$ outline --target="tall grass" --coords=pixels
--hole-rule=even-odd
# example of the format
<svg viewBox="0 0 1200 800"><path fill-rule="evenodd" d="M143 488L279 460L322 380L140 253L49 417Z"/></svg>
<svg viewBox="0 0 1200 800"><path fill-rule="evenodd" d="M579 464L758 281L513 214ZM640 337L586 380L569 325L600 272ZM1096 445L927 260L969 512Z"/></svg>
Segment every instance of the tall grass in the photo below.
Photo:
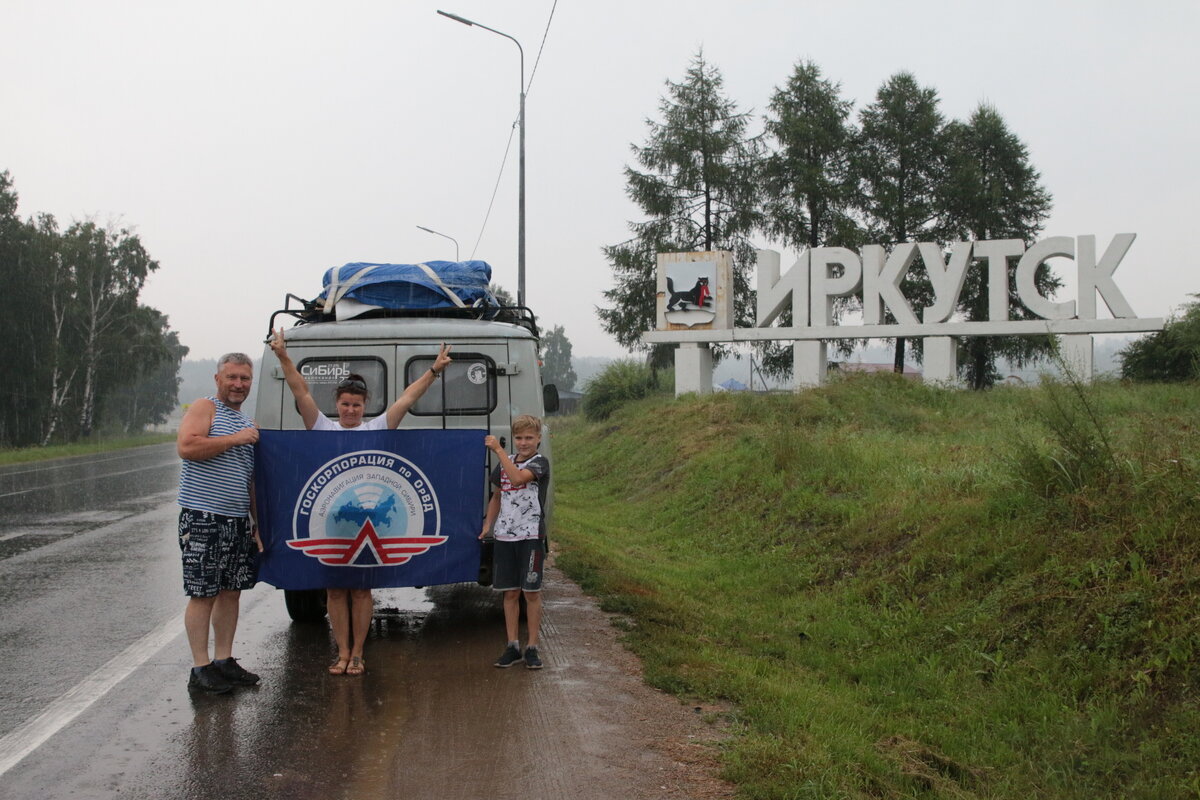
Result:
<svg viewBox="0 0 1200 800"><path fill-rule="evenodd" d="M557 536L564 568L630 621L627 636L654 684L679 694L730 701L737 732L726 753L726 771L746 798L862 797L1133 798L1188 797L1200 790L1200 709L1197 705L1200 589L1197 480L1200 404L1194 388L1063 384L972 393L932 388L886 375L847 380L795 396L718 395L632 402L598 425L579 420L556 432Z"/></svg>
<svg viewBox="0 0 1200 800"><path fill-rule="evenodd" d="M647 364L629 360L621 360L610 364L586 384L581 407L585 417L594 421L606 419L625 404L644 398L656 393L666 393L665 387L673 384L673 370L668 374L653 372Z"/></svg>

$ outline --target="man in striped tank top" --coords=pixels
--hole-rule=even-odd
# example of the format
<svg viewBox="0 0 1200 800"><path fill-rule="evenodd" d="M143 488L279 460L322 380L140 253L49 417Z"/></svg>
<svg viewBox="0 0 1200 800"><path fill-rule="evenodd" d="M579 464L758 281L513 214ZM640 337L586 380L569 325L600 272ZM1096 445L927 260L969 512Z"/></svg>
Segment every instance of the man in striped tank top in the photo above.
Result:
<svg viewBox="0 0 1200 800"><path fill-rule="evenodd" d="M194 401L180 423L176 448L182 460L179 497L179 541L182 554L184 589L189 598L185 613L185 627L194 662L189 678L189 689L218 694L228 693L236 685L255 685L260 677L242 668L231 654L239 613L240 590L253 588L257 581L257 559L261 546L251 513L254 446L260 435L253 421L239 411L252 386L252 360L243 353L231 353L220 357L215 377L216 395ZM214 633L215 657L209 657L209 627Z"/></svg>

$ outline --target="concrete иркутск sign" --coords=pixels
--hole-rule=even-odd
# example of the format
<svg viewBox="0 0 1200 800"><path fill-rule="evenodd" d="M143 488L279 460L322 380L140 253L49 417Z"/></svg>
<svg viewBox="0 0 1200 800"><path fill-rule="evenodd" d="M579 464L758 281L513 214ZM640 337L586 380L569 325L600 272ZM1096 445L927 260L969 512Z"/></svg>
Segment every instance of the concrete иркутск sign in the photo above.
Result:
<svg viewBox="0 0 1200 800"><path fill-rule="evenodd" d="M797 388L823 383L827 369L826 340L850 338L924 338L924 379L944 383L957 382L956 336L1061 335L1065 358L1082 378L1090 378L1093 368L1092 334L1161 331L1164 320L1138 318L1112 278L1137 235L1119 233L1099 255L1095 236L1048 237L1027 248L1021 240L958 242L945 246L929 242L863 246L860 253L840 246L806 249L788 271L781 274L778 252L758 250L756 328L735 328L732 324L732 254L725 252L659 254L658 266L658 327L642 336L647 344L676 343L676 393L712 391L710 342L794 341L794 380ZM1056 302L1040 294L1035 281L1036 270L1053 257L1075 261L1078 292L1075 300ZM969 269L985 270L988 293L988 320L958 321L952 319ZM933 290L933 304L916 310L901 291L902 280L919 258ZM862 294L862 324L836 325L832 317L835 298ZM1017 299L1037 319L1009 320L1009 278L1014 271ZM771 327L787 308L793 314L791 327ZM1097 318L1097 295L1104 300L1112 319ZM713 300L713 310L706 314L705 300ZM884 308L896 322L885 322Z"/></svg>

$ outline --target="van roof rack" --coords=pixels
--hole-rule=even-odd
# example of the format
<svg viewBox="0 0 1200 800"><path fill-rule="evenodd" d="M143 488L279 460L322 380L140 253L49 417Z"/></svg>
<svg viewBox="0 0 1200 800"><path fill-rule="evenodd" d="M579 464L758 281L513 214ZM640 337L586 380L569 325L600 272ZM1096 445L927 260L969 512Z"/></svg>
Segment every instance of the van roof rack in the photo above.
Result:
<svg viewBox="0 0 1200 800"><path fill-rule="evenodd" d="M467 308L375 309L356 315L353 319L406 318L471 319L492 321L518 325L527 329L536 338L540 339L540 334L533 311L525 306L504 306L482 303ZM270 317L266 341L270 340L274 333L277 318L282 315L290 316L296 320L296 325L336 322L335 315L325 311L321 300L308 300L291 293L286 293L284 307L273 312Z"/></svg>

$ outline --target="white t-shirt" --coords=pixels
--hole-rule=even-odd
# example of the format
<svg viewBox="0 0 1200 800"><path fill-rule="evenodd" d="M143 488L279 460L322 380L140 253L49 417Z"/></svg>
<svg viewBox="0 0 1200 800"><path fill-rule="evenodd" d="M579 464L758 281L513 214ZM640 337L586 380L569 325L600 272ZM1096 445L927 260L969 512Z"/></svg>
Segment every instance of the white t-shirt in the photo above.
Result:
<svg viewBox="0 0 1200 800"><path fill-rule="evenodd" d="M547 490L550 472L548 459L542 454L536 452L527 460L523 461L514 453L511 458L518 470L530 470L535 478L522 486L514 487L501 464L495 464L490 481L501 493L501 507L493 528L494 538L498 541L517 541L545 537L545 517L543 513L547 499Z"/></svg>
<svg viewBox="0 0 1200 800"><path fill-rule="evenodd" d="M354 431L385 430L389 429L387 421L387 414L385 413L365 421L357 427L345 427L341 425L339 420L331 419L322 414L318 416L311 430L318 431Z"/></svg>

